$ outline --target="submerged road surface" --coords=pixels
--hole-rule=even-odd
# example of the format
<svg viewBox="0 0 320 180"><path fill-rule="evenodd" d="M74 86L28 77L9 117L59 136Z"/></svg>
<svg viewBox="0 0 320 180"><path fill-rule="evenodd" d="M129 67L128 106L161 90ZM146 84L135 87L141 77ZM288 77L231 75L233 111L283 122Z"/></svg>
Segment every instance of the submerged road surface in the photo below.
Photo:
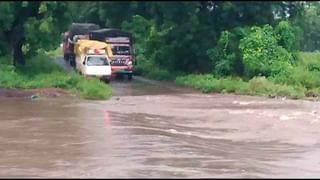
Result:
<svg viewBox="0 0 320 180"><path fill-rule="evenodd" d="M39 99L35 100L16 98L0 98L0 177L31 177L98 178L104 177L131 178L180 177L184 178L233 177L243 178L264 177L320 177L320 103L308 101L265 99L267 98L216 94L202 94L189 90L182 89L168 83L158 83L140 78L136 78L132 82L124 81L112 81L111 84L117 95L108 101L88 101L71 98Z"/></svg>

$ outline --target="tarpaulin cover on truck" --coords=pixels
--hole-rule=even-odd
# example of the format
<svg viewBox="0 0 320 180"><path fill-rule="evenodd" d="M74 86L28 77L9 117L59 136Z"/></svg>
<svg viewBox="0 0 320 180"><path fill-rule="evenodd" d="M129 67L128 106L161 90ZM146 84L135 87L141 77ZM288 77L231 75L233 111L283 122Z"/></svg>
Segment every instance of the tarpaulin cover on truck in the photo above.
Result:
<svg viewBox="0 0 320 180"><path fill-rule="evenodd" d="M75 44L76 49L76 53L85 53L87 50L92 49L105 49L107 50L107 54L109 57L113 55L111 49L111 47L106 43L98 41L90 40L80 40Z"/></svg>
<svg viewBox="0 0 320 180"><path fill-rule="evenodd" d="M93 40L104 41L105 41L107 37L127 37L131 40L129 41L132 42L132 34L129 32L123 31L119 29L110 28L106 28L104 29L94 30L89 32L89 38Z"/></svg>
<svg viewBox="0 0 320 180"><path fill-rule="evenodd" d="M76 35L80 35L89 34L90 31L92 31L100 29L99 25L94 24L90 23L72 23L69 28L69 35L70 39L73 39L73 36Z"/></svg>

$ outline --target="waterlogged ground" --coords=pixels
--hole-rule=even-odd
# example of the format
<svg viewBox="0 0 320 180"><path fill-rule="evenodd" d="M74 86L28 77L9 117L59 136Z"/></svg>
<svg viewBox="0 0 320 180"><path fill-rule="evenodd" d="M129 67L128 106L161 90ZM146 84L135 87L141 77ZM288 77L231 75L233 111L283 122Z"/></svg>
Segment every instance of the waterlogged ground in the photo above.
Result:
<svg viewBox="0 0 320 180"><path fill-rule="evenodd" d="M56 98L41 98L34 100L26 98L0 98L0 177L80 177L122 177L126 178L151 177L242 177L320 177L320 171L320 106L319 102L268 99L256 97L228 95L201 94L190 90L182 90L169 84L153 84L141 78L132 82L124 81L114 81L110 83L119 94L108 101L85 101L70 97Z"/></svg>
<svg viewBox="0 0 320 180"><path fill-rule="evenodd" d="M294 100L270 99L256 97L214 94L201 94L191 90L178 88L169 83L159 83L136 77L134 81L112 81L111 85L118 94L109 101L90 101L80 100L73 97L40 98L33 100L31 98L15 97L0 98L0 177L4 177L97 178L111 177L120 178L170 178L233 177L239 178L286 177L320 177L320 102Z"/></svg>

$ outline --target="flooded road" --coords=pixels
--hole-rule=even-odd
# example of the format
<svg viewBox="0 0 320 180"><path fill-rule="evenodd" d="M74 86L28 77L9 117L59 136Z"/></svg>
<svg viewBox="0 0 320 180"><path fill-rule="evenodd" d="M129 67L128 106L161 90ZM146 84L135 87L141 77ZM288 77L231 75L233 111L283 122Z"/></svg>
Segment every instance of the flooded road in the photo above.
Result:
<svg viewBox="0 0 320 180"><path fill-rule="evenodd" d="M320 102L269 99L258 97L241 96L217 94L201 94L190 90L178 88L168 83L159 84L142 78L136 77L134 81L114 81L110 83L118 95L107 101L89 101L70 98L53 98L32 100L25 98L0 98L0 177L24 177L101 178L105 177L126 178L154 178L158 177L167 178L185 178L234 177L238 178L271 177L320 177Z"/></svg>

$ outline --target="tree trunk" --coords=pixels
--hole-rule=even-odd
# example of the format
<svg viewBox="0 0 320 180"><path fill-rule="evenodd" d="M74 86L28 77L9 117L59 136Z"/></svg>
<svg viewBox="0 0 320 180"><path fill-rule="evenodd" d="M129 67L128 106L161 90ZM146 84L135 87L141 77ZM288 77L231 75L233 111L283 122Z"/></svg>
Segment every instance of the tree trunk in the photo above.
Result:
<svg viewBox="0 0 320 180"><path fill-rule="evenodd" d="M13 60L14 66L18 65L16 64L25 65L25 60L22 50L23 43L23 39L21 38L22 39L18 39L13 45Z"/></svg>
<svg viewBox="0 0 320 180"><path fill-rule="evenodd" d="M13 64L14 66L19 65L25 65L25 60L22 49L23 44L24 40L24 37L22 28L15 27L11 34L11 44L13 55Z"/></svg>

